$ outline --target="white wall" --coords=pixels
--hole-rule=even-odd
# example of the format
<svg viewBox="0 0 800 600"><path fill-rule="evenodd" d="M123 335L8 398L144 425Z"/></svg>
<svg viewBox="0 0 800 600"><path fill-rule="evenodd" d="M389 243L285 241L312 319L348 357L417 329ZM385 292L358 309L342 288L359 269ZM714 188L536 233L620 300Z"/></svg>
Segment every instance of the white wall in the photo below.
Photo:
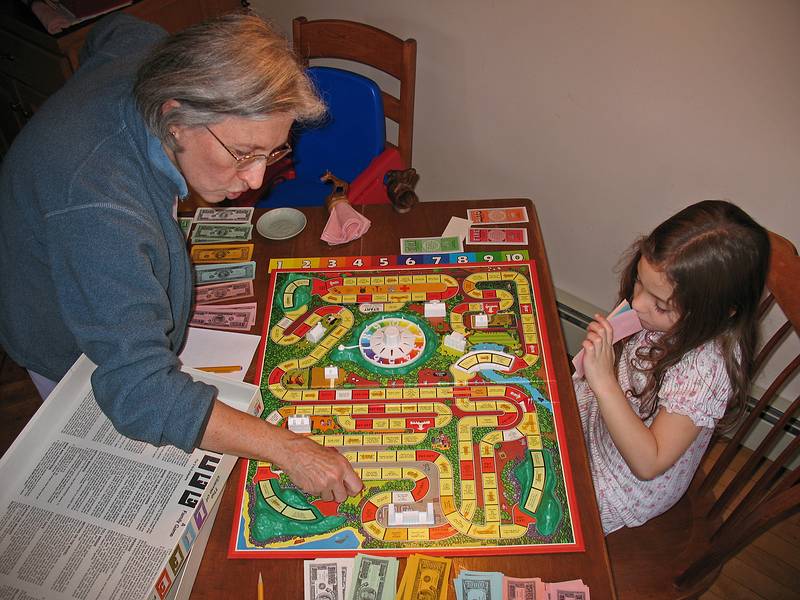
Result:
<svg viewBox="0 0 800 600"><path fill-rule="evenodd" d="M423 200L472 198L531 197L537 206L556 286L599 306L609 307L615 298L616 278L612 271L625 246L684 205L705 198L728 198L742 206L764 225L800 244L800 3L795 0L635 0L573 1L405 0L398 2L359 0L295 0L291 2L252 1L254 9L290 34L292 17L352 19L367 22L403 37L414 37L418 43L414 165L422 176L417 190Z"/></svg>
<svg viewBox="0 0 800 600"><path fill-rule="evenodd" d="M478 198L531 197L536 205L556 286L596 306L611 308L616 292L615 264L630 242L685 205L706 198L725 198L736 202L767 227L800 244L800 3L795 0L427 0L296 0L289 2L253 0L253 8L290 34L293 16L360 20L418 42L414 151L414 165L422 176L417 190L423 200Z"/></svg>

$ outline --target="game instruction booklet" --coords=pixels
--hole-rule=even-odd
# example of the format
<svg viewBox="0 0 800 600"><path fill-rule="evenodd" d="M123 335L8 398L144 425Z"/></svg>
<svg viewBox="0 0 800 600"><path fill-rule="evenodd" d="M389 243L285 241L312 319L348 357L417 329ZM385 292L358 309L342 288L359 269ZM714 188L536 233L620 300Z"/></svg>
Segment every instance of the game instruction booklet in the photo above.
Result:
<svg viewBox="0 0 800 600"><path fill-rule="evenodd" d="M93 396L90 377L96 366L84 355L76 362L0 461L0 598L95 599L165 599L195 541L218 500L237 457L199 450L189 454L172 446L157 447L121 436L101 411ZM258 415L263 409L258 387L185 367L193 378L217 387L220 400L240 410Z"/></svg>

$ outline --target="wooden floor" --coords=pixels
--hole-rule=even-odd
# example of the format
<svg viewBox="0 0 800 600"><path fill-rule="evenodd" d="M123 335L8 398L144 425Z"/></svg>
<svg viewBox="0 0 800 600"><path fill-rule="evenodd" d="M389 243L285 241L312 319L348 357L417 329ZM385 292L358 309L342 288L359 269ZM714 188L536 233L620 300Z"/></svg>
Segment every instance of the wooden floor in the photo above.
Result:
<svg viewBox="0 0 800 600"><path fill-rule="evenodd" d="M703 600L797 600L800 595L800 514L761 536L728 563L711 589L700 598ZM16 435L24 426L41 404L36 390L30 380L26 371L18 366L0 349L0 419L13 425L13 433L0 438L0 456L6 451ZM719 443L709 451L709 456L719 452L725 444ZM741 465L747 457L741 452L737 464Z"/></svg>

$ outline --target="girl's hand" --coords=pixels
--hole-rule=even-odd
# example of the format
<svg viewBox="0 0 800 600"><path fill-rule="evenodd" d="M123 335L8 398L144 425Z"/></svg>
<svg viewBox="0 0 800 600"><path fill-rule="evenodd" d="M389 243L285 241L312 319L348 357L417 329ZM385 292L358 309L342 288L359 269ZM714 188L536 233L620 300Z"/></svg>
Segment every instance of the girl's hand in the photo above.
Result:
<svg viewBox="0 0 800 600"><path fill-rule="evenodd" d="M615 354L613 347L613 328L609 322L603 315L595 314L595 320L588 326L586 338L582 343L584 353L583 364L585 376L587 382L596 395L601 393L610 386L619 386L614 371Z"/></svg>

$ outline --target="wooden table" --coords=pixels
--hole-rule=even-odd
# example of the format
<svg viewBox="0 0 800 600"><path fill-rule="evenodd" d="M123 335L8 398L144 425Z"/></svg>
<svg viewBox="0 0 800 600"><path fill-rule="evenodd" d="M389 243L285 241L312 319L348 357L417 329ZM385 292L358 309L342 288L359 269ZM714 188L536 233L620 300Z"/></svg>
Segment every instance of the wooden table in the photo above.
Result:
<svg viewBox="0 0 800 600"><path fill-rule="evenodd" d="M541 289L544 319L548 326L556 378L567 434L566 442L573 472L573 479L586 550L579 553L534 554L506 556L454 557L453 575L461 568L490 571L501 571L510 576L523 577L537 576L548 582L581 578L589 586L593 600L615 598L614 586L588 465L587 455L570 377L566 350L557 312L553 285L536 212L531 200L508 199L419 203L406 215L397 215L389 204L358 207L372 222L370 230L360 239L345 245L330 247L319 239L328 216L323 207L302 209L309 221L301 235L286 241L269 241L254 233L255 247L254 259L258 264L256 292L259 307L256 331L262 331L266 298L266 268L270 258L289 257L399 255L399 238L405 237L440 236L451 216L465 217L467 208L526 205L530 220L528 224L529 254L536 262ZM303 599L303 561L298 559L228 559L227 554L240 468L243 461L239 462L227 484L212 533L196 578L191 598L195 600L210 600L255 598L259 572L263 575L267 599ZM504 250L503 246L470 246L467 250ZM254 360L248 372L247 381L254 381L257 369ZM456 598L451 584L449 598ZM401 574L406 559L401 559ZM257 211L254 220L264 211Z"/></svg>

